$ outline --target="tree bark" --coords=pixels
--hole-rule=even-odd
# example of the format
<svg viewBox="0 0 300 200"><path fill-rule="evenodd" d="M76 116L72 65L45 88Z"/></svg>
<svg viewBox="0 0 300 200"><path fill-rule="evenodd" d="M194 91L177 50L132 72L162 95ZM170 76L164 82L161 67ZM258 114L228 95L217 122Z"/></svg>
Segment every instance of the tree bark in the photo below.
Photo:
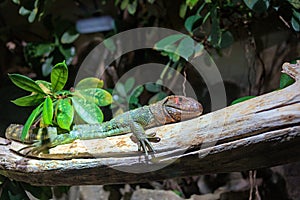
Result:
<svg viewBox="0 0 300 200"><path fill-rule="evenodd" d="M27 182L36 185L77 185L100 184L131 183L143 182L178 177L214 173L249 170L282 164L300 160L300 62L296 64L285 63L282 71L295 78L296 82L287 88L275 91L199 117L188 121L162 126L147 130L147 134L154 132L161 138L160 142L153 145L157 152L151 154L147 157L142 153L137 151L137 146L131 139L128 134L109 138L84 141L79 140L67 145L62 145L51 149L50 154L41 154L37 157L24 156L24 151L20 153L15 152L25 145L19 143L0 138L0 173L15 180Z"/></svg>

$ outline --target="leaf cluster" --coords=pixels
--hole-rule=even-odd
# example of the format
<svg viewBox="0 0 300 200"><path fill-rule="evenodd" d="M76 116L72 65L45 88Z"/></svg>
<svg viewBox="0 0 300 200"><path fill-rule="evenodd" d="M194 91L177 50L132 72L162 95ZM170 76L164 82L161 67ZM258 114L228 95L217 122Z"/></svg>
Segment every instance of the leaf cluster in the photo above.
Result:
<svg viewBox="0 0 300 200"><path fill-rule="evenodd" d="M74 123L75 117L86 123L101 123L103 120L103 114L99 107L100 106L105 106L111 104L112 100L110 93L102 89L103 85L103 81L92 77L81 80L76 86L76 87L69 90L63 90L68 78L68 69L66 63L62 62L55 65L52 70L51 75L51 82L40 80L35 81L25 76L17 74L10 74L9 77L14 84L27 91L31 92L31 94L14 100L12 102L19 106L37 106L28 118L24 126L21 139L24 140L31 126L39 123L39 127L43 128L54 125L65 131L69 131Z"/></svg>

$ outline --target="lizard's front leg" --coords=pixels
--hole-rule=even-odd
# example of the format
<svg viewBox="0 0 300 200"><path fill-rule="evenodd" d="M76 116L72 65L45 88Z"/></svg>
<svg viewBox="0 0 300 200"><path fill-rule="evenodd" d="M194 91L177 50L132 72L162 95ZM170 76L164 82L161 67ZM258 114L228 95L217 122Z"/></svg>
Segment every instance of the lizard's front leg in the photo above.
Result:
<svg viewBox="0 0 300 200"><path fill-rule="evenodd" d="M148 151L155 152L155 151L151 143L152 142L159 142L160 140L160 138L158 137L154 137L155 134L147 135L146 136L145 131L143 127L140 123L136 122L132 122L131 124L130 122L130 128L135 137L137 138L138 142L138 151L140 151L143 149L144 153L145 151L146 156L148 156Z"/></svg>

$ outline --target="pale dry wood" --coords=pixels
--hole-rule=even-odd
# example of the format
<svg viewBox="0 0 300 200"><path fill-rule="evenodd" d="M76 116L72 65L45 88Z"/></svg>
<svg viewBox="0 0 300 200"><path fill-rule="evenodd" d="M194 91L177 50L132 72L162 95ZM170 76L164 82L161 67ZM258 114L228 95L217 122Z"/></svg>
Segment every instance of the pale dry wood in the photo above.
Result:
<svg viewBox="0 0 300 200"><path fill-rule="evenodd" d="M23 156L12 151L20 149L23 144L0 139L0 173L19 181L23 181L38 185L73 185L96 184L109 184L131 182L143 182L151 180L158 180L183 176L212 173L216 173L247 170L276 165L300 160L300 63L294 65L288 64L283 64L283 71L296 78L296 83L282 90L272 92L244 102L207 114L195 119L175 124L168 125L147 130L147 133L156 132L163 140L153 146L158 151L148 157L141 153L137 152L137 146L130 138L128 134L109 138L85 141L77 141L71 144L59 146L51 150L50 154L39 154L40 159Z"/></svg>

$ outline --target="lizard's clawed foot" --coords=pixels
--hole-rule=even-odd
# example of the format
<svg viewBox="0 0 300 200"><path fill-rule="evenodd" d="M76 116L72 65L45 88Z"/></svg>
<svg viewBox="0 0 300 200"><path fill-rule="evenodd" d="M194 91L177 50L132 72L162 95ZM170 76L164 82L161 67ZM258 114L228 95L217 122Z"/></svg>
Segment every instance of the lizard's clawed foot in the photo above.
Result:
<svg viewBox="0 0 300 200"><path fill-rule="evenodd" d="M155 151L151 143L152 142L156 143L160 141L161 139L159 137L155 137L156 133L149 133L151 134L146 134L145 137L141 137L137 138L133 135L133 141L137 143L138 145L138 151L144 151L146 156L148 156L148 152L154 152L155 154Z"/></svg>

